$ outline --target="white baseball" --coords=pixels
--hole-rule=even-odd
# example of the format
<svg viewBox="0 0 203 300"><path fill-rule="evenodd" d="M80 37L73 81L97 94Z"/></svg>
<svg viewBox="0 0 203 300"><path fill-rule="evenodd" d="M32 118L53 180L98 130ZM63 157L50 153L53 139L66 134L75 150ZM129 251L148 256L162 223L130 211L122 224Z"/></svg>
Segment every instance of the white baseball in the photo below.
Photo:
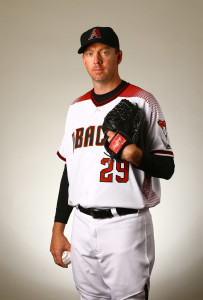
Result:
<svg viewBox="0 0 203 300"><path fill-rule="evenodd" d="M68 251L64 251L62 255L62 259L63 263L69 265L71 262L71 253Z"/></svg>

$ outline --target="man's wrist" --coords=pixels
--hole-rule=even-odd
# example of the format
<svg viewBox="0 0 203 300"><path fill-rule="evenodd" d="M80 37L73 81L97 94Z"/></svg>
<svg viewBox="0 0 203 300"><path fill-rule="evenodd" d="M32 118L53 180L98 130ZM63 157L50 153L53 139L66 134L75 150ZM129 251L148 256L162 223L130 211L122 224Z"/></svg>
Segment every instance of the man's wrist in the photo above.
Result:
<svg viewBox="0 0 203 300"><path fill-rule="evenodd" d="M54 222L52 233L53 231L53 234L63 234L64 232L64 231L66 224L57 222Z"/></svg>
<svg viewBox="0 0 203 300"><path fill-rule="evenodd" d="M131 163L137 167L139 166L141 162L142 156L143 153L141 149L134 144L131 144L127 146L123 149L123 152L121 158L125 159L126 160Z"/></svg>
<svg viewBox="0 0 203 300"><path fill-rule="evenodd" d="M132 145L136 147L134 147L134 151L132 153L132 159L131 163L135 165L136 167L140 167L138 166L140 165L143 153L141 149L135 145Z"/></svg>

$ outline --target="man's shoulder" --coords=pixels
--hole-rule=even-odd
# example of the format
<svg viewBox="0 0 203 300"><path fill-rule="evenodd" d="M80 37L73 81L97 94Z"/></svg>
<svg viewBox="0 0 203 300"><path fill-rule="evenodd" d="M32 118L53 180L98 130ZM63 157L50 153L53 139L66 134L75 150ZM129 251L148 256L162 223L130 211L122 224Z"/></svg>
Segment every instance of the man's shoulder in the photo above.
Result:
<svg viewBox="0 0 203 300"><path fill-rule="evenodd" d="M91 98L91 96L92 90L89 91L83 95L74 100L71 105L73 105L80 102L87 100L90 100Z"/></svg>
<svg viewBox="0 0 203 300"><path fill-rule="evenodd" d="M130 83L129 83L128 87L123 91L121 96L124 97L137 97L142 98L146 101L148 102L150 99L154 98L152 94L149 92L140 87L137 86Z"/></svg>

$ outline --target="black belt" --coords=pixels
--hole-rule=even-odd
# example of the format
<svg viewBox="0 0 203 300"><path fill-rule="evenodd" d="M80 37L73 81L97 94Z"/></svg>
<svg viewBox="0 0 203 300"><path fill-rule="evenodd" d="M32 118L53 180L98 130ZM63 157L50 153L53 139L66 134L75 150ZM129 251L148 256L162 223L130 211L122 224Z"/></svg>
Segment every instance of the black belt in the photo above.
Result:
<svg viewBox="0 0 203 300"><path fill-rule="evenodd" d="M103 209L89 208L85 208L79 205L78 208L80 211L88 215L90 215L94 218L97 219L102 218L100 219L110 218L114 217L114 216L111 211L111 209ZM116 208L118 215L122 216L124 215L137 213L138 211L137 209L123 208Z"/></svg>

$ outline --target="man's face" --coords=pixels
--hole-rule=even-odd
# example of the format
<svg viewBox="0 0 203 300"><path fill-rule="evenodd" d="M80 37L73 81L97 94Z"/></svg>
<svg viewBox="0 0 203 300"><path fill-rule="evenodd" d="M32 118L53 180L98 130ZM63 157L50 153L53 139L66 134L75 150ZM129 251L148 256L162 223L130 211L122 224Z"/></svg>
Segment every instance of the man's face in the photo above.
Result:
<svg viewBox="0 0 203 300"><path fill-rule="evenodd" d="M109 82L113 79L118 76L118 64L121 62L122 58L122 52L120 51L119 50L117 54L114 48L110 47L104 44L96 43L89 45L85 50L82 56L84 64L87 70L93 81L102 82Z"/></svg>

